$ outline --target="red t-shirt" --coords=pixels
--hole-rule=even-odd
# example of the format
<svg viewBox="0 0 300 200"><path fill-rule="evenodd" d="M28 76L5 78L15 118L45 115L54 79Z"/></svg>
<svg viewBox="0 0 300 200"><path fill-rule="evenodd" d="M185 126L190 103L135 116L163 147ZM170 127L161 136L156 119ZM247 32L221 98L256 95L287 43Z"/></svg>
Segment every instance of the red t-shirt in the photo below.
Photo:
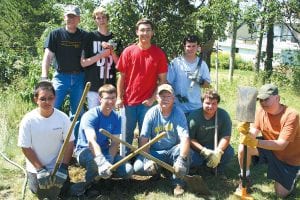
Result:
<svg viewBox="0 0 300 200"><path fill-rule="evenodd" d="M294 166L300 166L300 135L299 118L299 114L294 110L284 105L284 110L280 113L276 115L272 115L267 113L261 107L256 114L254 126L262 132L262 135L265 140L276 140L279 138L290 142L284 150L280 151L272 151L278 159L284 162Z"/></svg>
<svg viewBox="0 0 300 200"><path fill-rule="evenodd" d="M167 59L164 52L158 47L152 44L151 47L145 50L140 49L135 43L125 49L122 53L118 61L117 67L118 71L125 74L124 92L123 101L125 105L137 105L141 103L145 100L151 97L156 89L157 85L158 75L163 73L167 73L168 68L167 63Z"/></svg>

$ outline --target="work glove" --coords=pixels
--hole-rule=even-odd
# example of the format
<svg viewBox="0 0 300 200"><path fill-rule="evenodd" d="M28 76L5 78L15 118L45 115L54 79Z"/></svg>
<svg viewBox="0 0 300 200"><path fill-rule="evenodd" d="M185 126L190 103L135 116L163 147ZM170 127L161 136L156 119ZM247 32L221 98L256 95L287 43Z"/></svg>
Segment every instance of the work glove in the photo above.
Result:
<svg viewBox="0 0 300 200"><path fill-rule="evenodd" d="M237 127L238 131L241 133L245 135L249 133L250 125L250 123L248 122L240 122Z"/></svg>
<svg viewBox="0 0 300 200"><path fill-rule="evenodd" d="M146 158L145 157L143 161L144 165L144 171L149 175L154 175L158 173L158 165L153 161Z"/></svg>
<svg viewBox="0 0 300 200"><path fill-rule="evenodd" d="M49 171L44 167L40 169L37 172L37 179L39 186L40 189L48 189L52 187L51 175Z"/></svg>
<svg viewBox="0 0 300 200"><path fill-rule="evenodd" d="M221 160L221 158L224 152L221 149L217 148L212 155L212 156L209 157L207 163L207 167L214 168L218 166Z"/></svg>
<svg viewBox="0 0 300 200"><path fill-rule="evenodd" d="M207 147L203 147L200 153L200 155L204 156L205 159L209 159L214 153L214 151L206 148Z"/></svg>
<svg viewBox="0 0 300 200"><path fill-rule="evenodd" d="M258 139L254 138L250 135L249 134L245 135L244 134L240 134L240 143L248 146L254 148L256 148L258 144Z"/></svg>
<svg viewBox="0 0 300 200"><path fill-rule="evenodd" d="M54 177L53 178L53 186L55 186L59 188L61 188L66 180L68 176L68 166L66 164L62 163L61 164L58 169Z"/></svg>
<svg viewBox="0 0 300 200"><path fill-rule="evenodd" d="M185 158L181 156L179 156L175 162L173 166L175 171L175 175L179 177L180 177L184 176L188 174L189 166L189 162L188 158L185 157Z"/></svg>
<svg viewBox="0 0 300 200"><path fill-rule="evenodd" d="M111 169L110 171L110 167L113 165L111 163L107 161L103 155L99 155L95 157L94 160L96 163L98 167L98 172L100 177L106 179L108 179L112 174Z"/></svg>

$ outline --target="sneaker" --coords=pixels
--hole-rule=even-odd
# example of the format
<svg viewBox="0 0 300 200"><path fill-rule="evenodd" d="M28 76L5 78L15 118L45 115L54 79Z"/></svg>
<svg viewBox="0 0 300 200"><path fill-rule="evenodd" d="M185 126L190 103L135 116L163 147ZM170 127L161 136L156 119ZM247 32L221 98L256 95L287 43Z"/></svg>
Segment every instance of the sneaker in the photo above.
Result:
<svg viewBox="0 0 300 200"><path fill-rule="evenodd" d="M246 187L247 193L250 193L251 191L252 182L251 181L250 176L247 176L246 179ZM239 174L240 179L239 184L236 190L236 192L240 192L241 191L243 186L242 185L243 178L241 174Z"/></svg>
<svg viewBox="0 0 300 200"><path fill-rule="evenodd" d="M184 190L182 186L178 184L177 184L175 188L174 189L174 196L177 197L182 196L184 194Z"/></svg>
<svg viewBox="0 0 300 200"><path fill-rule="evenodd" d="M155 175L159 173L159 169L158 164L151 160L148 160L144 165L144 169L149 176L151 176Z"/></svg>

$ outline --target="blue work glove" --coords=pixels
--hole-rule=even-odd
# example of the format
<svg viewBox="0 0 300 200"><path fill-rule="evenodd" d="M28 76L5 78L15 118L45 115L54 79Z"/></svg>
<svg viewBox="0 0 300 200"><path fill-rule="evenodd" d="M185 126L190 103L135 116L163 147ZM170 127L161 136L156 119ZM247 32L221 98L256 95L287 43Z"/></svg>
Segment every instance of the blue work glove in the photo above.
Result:
<svg viewBox="0 0 300 200"><path fill-rule="evenodd" d="M38 170L37 171L37 179L39 186L40 189L48 189L52 187L51 175L49 171L45 168L47 167L44 167Z"/></svg>
<svg viewBox="0 0 300 200"><path fill-rule="evenodd" d="M101 178L107 179L112 175L112 171L111 173L110 167L113 165L108 161L107 161L103 155L99 155L95 157L94 160L96 163L98 167L98 173Z"/></svg>
<svg viewBox="0 0 300 200"><path fill-rule="evenodd" d="M58 169L54 177L53 178L53 186L55 186L59 188L61 188L66 180L68 176L68 166L66 164L62 163L61 164Z"/></svg>
<svg viewBox="0 0 300 200"><path fill-rule="evenodd" d="M189 162L188 158L185 158L181 156L179 156L174 164L175 175L179 177L180 177L184 176L188 174L189 166Z"/></svg>

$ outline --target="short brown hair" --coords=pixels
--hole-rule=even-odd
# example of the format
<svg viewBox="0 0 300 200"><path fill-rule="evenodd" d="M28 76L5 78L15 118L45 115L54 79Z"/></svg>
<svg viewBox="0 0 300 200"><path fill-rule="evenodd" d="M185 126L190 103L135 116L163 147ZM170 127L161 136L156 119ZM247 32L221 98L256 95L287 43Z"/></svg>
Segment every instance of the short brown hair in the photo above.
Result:
<svg viewBox="0 0 300 200"><path fill-rule="evenodd" d="M219 103L221 99L220 100L220 96L216 91L212 90L207 90L202 96L201 101L202 99L202 103L206 98L213 100L213 99L217 100L217 103Z"/></svg>
<svg viewBox="0 0 300 200"><path fill-rule="evenodd" d="M46 90L52 92L55 97L55 90L51 82L49 81L40 81L35 87L33 94L35 98L37 98L39 94L40 91L42 90Z"/></svg>
<svg viewBox="0 0 300 200"><path fill-rule="evenodd" d="M101 7L98 7L94 10L92 16L93 14L93 19L95 19L97 14L100 13L98 14L102 14L106 16L107 20L109 20L109 16L105 8L100 6Z"/></svg>
<svg viewBox="0 0 300 200"><path fill-rule="evenodd" d="M117 92L116 87L111 84L104 84L104 85L100 87L98 91L99 97L103 97L102 96L103 93L114 94L114 93L116 94Z"/></svg>
<svg viewBox="0 0 300 200"><path fill-rule="evenodd" d="M139 20L136 24L136 30L138 30L139 26L139 25L144 24L149 24L150 25L152 30L154 29L154 25L153 24L151 20L150 22L150 20L146 18L143 18Z"/></svg>

